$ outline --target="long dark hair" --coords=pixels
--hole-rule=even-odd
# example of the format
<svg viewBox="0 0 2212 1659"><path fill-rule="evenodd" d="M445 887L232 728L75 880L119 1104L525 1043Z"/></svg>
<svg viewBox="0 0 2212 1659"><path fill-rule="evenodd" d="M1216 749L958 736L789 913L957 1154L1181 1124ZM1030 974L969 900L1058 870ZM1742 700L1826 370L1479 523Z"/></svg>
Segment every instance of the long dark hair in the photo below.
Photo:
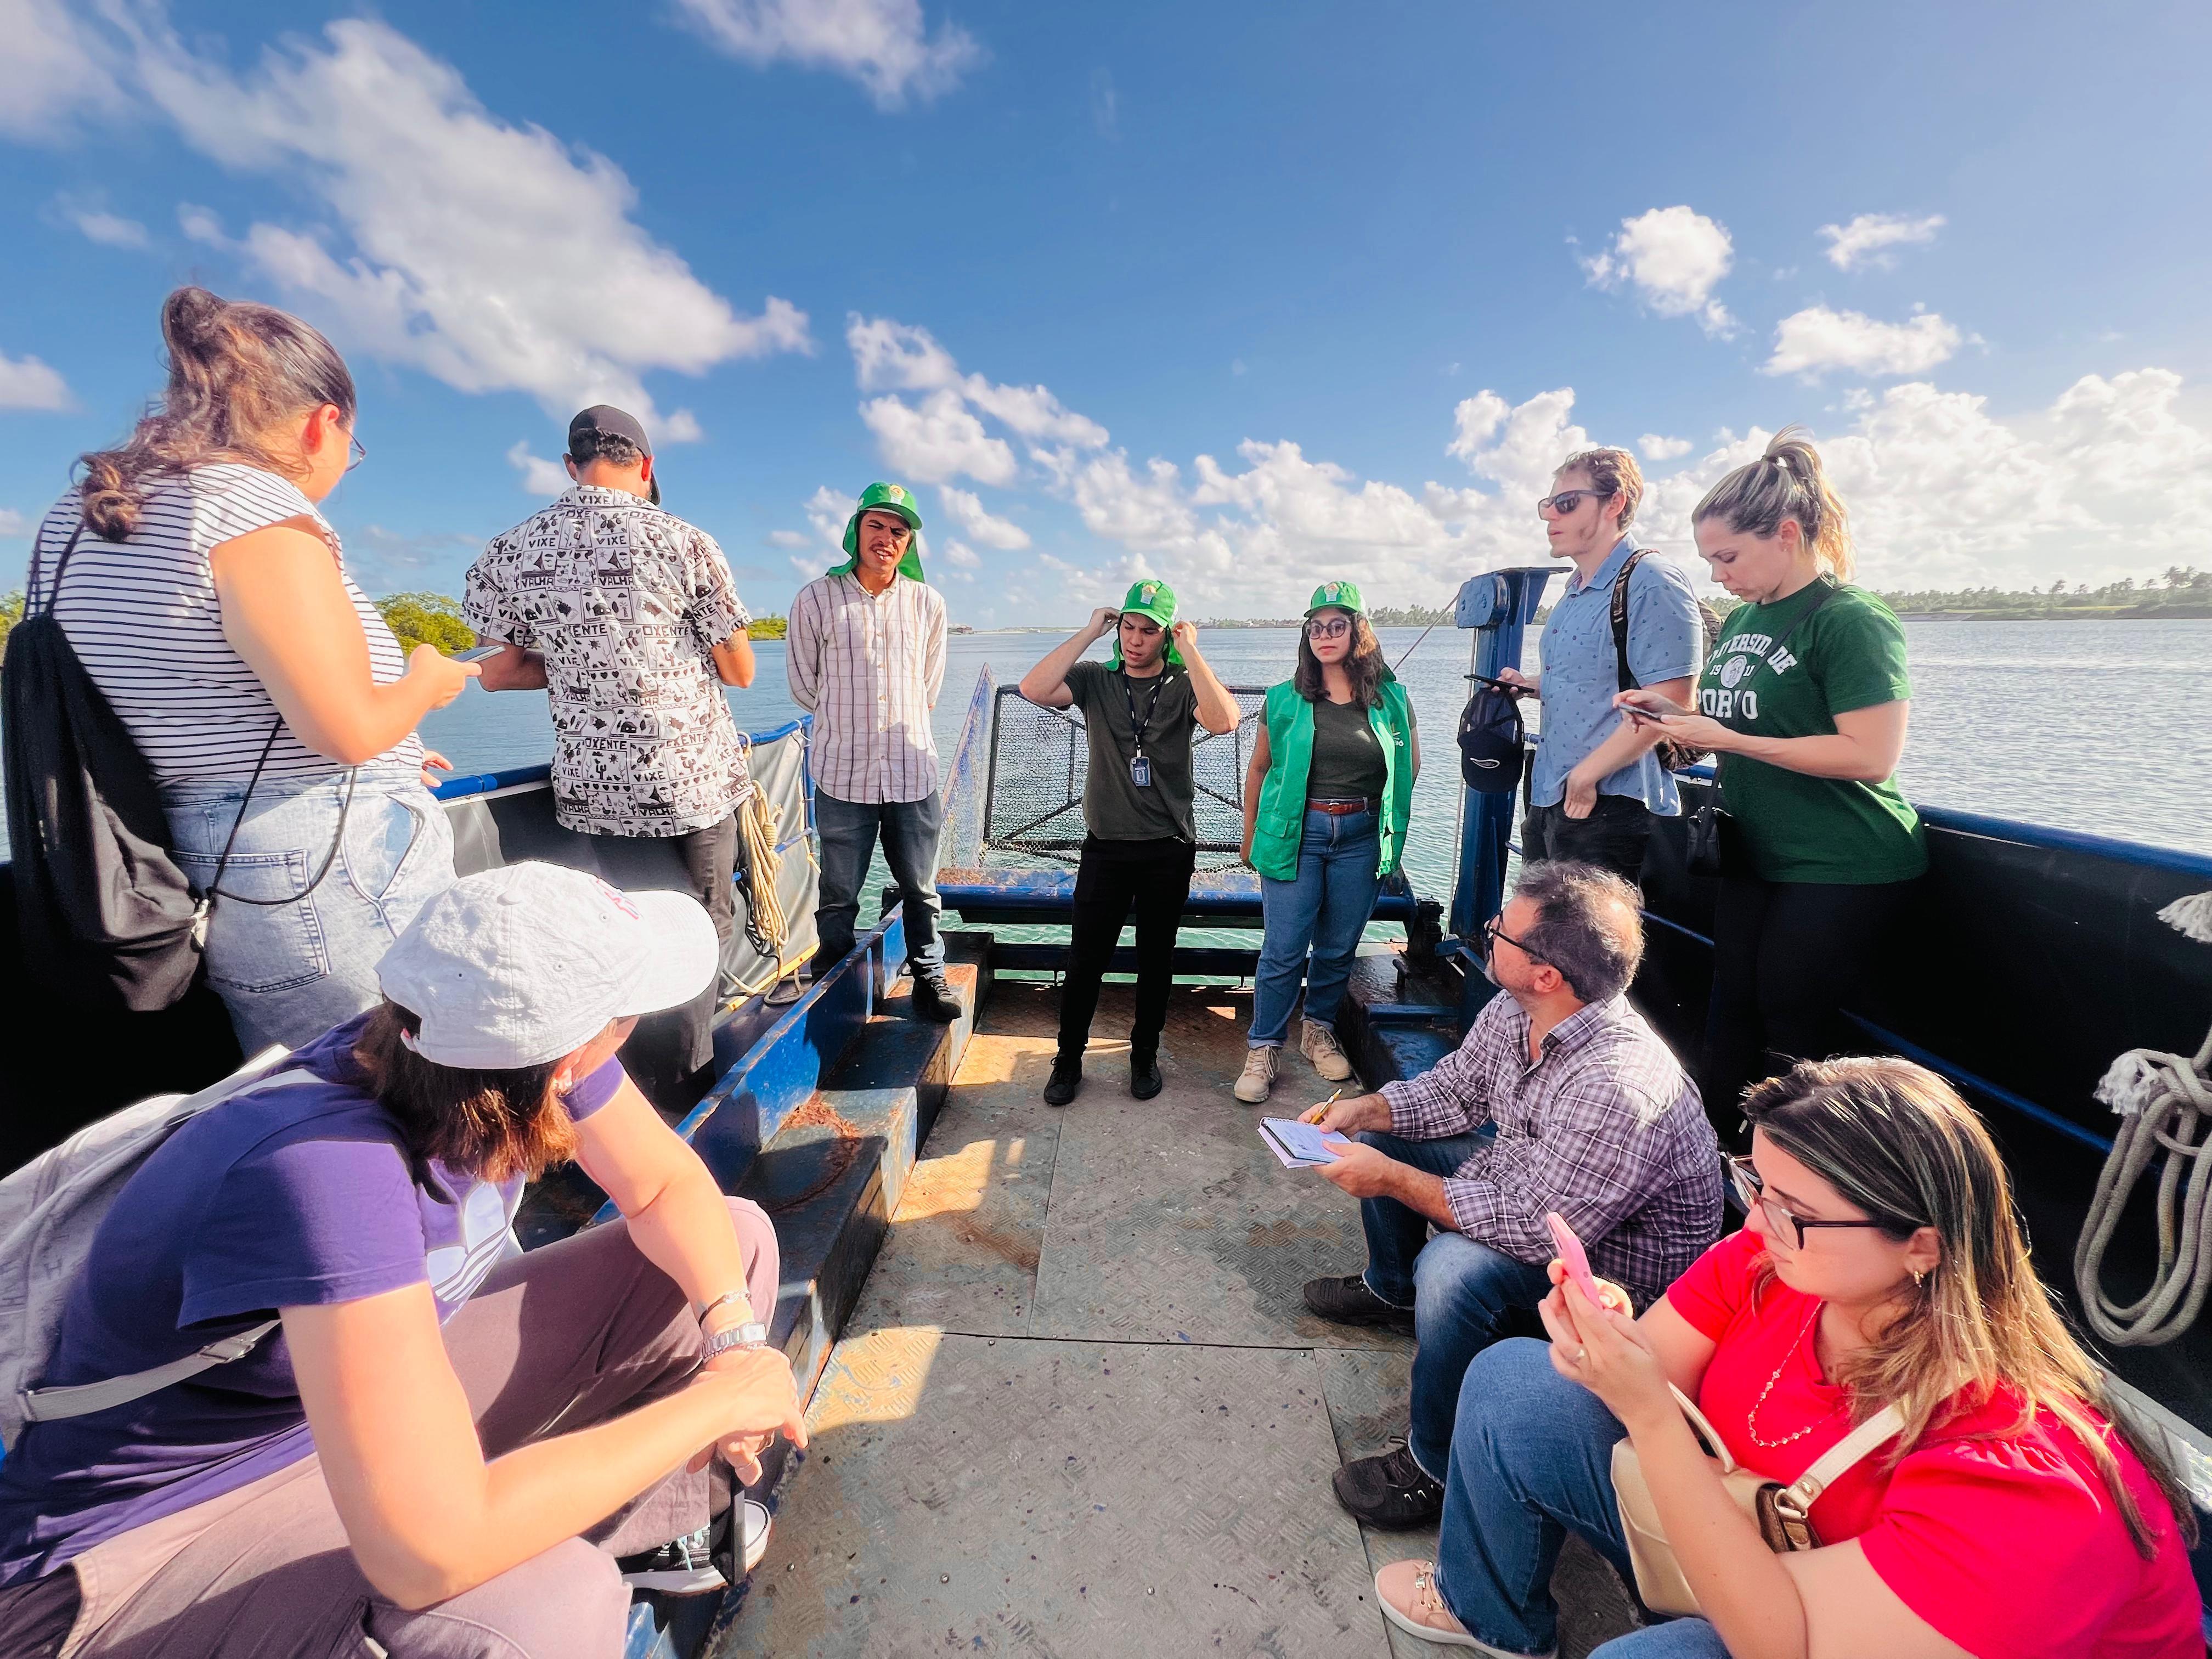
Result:
<svg viewBox="0 0 2212 1659"><path fill-rule="evenodd" d="M1365 616L1352 615L1352 647L1343 665L1352 682L1354 702L1365 708L1379 706L1387 665L1380 643ZM1310 702L1328 700L1322 665L1312 650L1310 637L1302 623L1293 684L1295 690Z"/></svg>
<svg viewBox="0 0 2212 1659"><path fill-rule="evenodd" d="M148 483L210 462L236 461L297 478L301 473L299 459L270 451L261 435L283 418L325 404L337 407L349 424L357 408L355 384L339 354L317 330L285 312L258 303L225 301L204 289L189 285L173 291L163 303L160 325L167 348L167 386L121 447L82 455L81 502L86 523L102 540L122 541L136 529Z"/></svg>
<svg viewBox="0 0 2212 1659"><path fill-rule="evenodd" d="M399 1121L410 1153L419 1165L431 1158L498 1182L519 1175L533 1180L549 1166L574 1158L578 1144L575 1127L550 1087L560 1062L501 1070L452 1067L434 1062L408 1048L402 1036L419 1036L420 1017L388 1000L371 1014L354 1052L369 1075L372 1091Z"/></svg>

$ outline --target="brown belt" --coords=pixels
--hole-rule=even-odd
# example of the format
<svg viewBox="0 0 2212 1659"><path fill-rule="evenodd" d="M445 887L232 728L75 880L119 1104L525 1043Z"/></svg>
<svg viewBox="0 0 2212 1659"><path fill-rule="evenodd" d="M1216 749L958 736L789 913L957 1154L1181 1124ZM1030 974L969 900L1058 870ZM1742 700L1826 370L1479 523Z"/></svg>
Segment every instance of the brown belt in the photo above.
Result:
<svg viewBox="0 0 2212 1659"><path fill-rule="evenodd" d="M1346 800L1310 799L1306 803L1307 809L1334 816L1346 816L1375 811L1377 803L1369 799Z"/></svg>

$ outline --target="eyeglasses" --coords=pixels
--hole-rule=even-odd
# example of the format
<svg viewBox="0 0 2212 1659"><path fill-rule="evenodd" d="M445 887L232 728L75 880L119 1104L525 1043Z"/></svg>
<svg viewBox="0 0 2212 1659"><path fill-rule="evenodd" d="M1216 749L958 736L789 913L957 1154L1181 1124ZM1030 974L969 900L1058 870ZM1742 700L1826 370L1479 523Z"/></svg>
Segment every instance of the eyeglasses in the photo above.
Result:
<svg viewBox="0 0 2212 1659"><path fill-rule="evenodd" d="M1803 1249L1806 1232L1816 1229L1881 1229L1885 1224L1875 1220L1814 1220L1799 1218L1765 1192L1764 1185L1749 1157L1734 1156L1728 1160L1729 1176L1736 1194L1747 1212L1755 1206L1760 1209L1777 1234L1786 1225L1794 1231L1795 1248Z"/></svg>
<svg viewBox="0 0 2212 1659"><path fill-rule="evenodd" d="M1333 639L1344 636L1351 631L1352 623L1343 618L1319 619L1310 619L1306 624L1306 633L1310 637L1318 639Z"/></svg>
<svg viewBox="0 0 2212 1659"><path fill-rule="evenodd" d="M1538 514L1563 518L1577 510L1583 497L1590 495L1601 501L1610 498L1611 492L1586 489L1577 489L1565 491L1540 499L1537 504Z"/></svg>
<svg viewBox="0 0 2212 1659"><path fill-rule="evenodd" d="M366 460L368 453L366 447L349 431L348 434L349 448L349 459L345 471L349 472L356 468Z"/></svg>
<svg viewBox="0 0 2212 1659"><path fill-rule="evenodd" d="M1501 941L1512 945L1532 960L1550 966L1558 967L1549 958L1535 951L1522 940L1503 933L1499 918L1493 917L1484 924L1484 934L1492 945L1492 952L1493 956L1496 943Z"/></svg>

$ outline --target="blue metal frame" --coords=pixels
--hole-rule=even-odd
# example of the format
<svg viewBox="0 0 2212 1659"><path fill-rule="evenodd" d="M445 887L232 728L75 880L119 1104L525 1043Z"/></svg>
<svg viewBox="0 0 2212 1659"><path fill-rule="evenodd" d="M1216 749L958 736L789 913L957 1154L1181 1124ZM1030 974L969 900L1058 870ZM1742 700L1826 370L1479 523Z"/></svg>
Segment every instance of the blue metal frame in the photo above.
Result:
<svg viewBox="0 0 2212 1659"><path fill-rule="evenodd" d="M434 799L445 802L524 785L550 781L550 763L542 763L491 773L458 775L442 780L430 790ZM793 733L811 730L811 715L805 715L766 732L746 734L750 743L757 746L775 743ZM810 766L805 769L811 817L811 781Z"/></svg>

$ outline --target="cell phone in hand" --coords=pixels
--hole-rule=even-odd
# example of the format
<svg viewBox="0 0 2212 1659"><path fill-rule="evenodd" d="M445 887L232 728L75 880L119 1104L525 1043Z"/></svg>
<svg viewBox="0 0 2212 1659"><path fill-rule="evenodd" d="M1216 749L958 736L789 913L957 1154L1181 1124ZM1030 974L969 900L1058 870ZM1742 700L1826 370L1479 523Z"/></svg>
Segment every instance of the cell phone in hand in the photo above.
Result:
<svg viewBox="0 0 2212 1659"><path fill-rule="evenodd" d="M1548 1212L1545 1217L1569 1279L1574 1282L1594 1307L1602 1308L1607 1305L1589 1262L1584 1246L1571 1228L1557 1212Z"/></svg>
<svg viewBox="0 0 2212 1659"><path fill-rule="evenodd" d="M483 660L505 649L504 644L497 641L485 642L453 654L453 660L464 663L471 663Z"/></svg>

